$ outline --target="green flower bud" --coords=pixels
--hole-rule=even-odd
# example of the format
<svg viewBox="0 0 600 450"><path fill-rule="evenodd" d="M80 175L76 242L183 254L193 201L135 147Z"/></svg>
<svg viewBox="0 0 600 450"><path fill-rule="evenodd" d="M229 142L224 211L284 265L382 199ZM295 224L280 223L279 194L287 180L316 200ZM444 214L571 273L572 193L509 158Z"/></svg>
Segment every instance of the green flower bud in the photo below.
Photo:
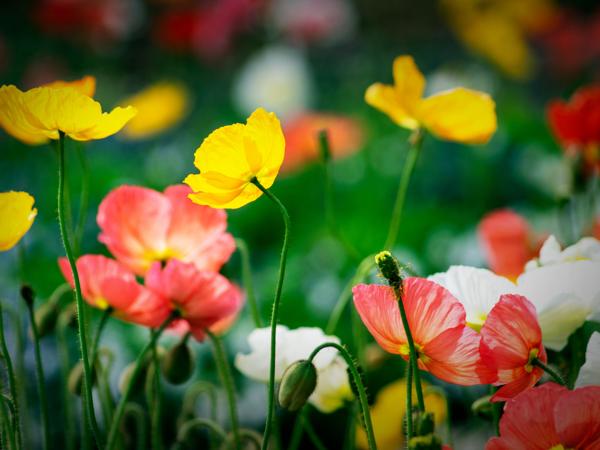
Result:
<svg viewBox="0 0 600 450"><path fill-rule="evenodd" d="M20 292L22 299L27 303L28 307L32 307L35 299L35 293L32 288L28 285L22 285L21 288Z"/></svg>
<svg viewBox="0 0 600 450"><path fill-rule="evenodd" d="M432 433L424 436L418 436L411 438L408 444L408 450L442 450L442 443L440 439Z"/></svg>
<svg viewBox="0 0 600 450"><path fill-rule="evenodd" d="M476 415L482 418L487 419L493 419L493 411L494 405L490 401L492 395L487 395L478 399L472 403L471 408L472 412Z"/></svg>
<svg viewBox="0 0 600 450"><path fill-rule="evenodd" d="M50 302L48 302L41 305L35 312L35 321L38 329L39 337L41 338L53 332L55 328L58 318L59 311L57 305Z"/></svg>
<svg viewBox="0 0 600 450"><path fill-rule="evenodd" d="M414 432L415 436L425 436L433 433L434 431L435 425L433 413L427 412L423 412L421 413L416 413L414 419Z"/></svg>
<svg viewBox="0 0 600 450"><path fill-rule="evenodd" d="M195 367L195 354L187 343L187 339L184 339L169 350L164 356L161 361L161 370L166 380L173 384L178 385L187 381L193 374Z"/></svg>
<svg viewBox="0 0 600 450"><path fill-rule="evenodd" d="M400 289L402 286L402 278L400 268L398 262L389 251L382 251L375 256L375 261L378 267L381 274L388 282L391 287Z"/></svg>
<svg viewBox="0 0 600 450"><path fill-rule="evenodd" d="M84 378L83 361L80 360L71 370L69 374L67 382L67 386L70 392L77 396L81 396ZM91 366L92 371L91 375L91 379L92 385L95 384L96 378L96 370Z"/></svg>
<svg viewBox="0 0 600 450"><path fill-rule="evenodd" d="M303 406L314 391L317 383L317 372L313 362L306 360L300 360L289 366L284 373L280 384L278 397L280 405L284 408L290 411L295 411L299 409Z"/></svg>

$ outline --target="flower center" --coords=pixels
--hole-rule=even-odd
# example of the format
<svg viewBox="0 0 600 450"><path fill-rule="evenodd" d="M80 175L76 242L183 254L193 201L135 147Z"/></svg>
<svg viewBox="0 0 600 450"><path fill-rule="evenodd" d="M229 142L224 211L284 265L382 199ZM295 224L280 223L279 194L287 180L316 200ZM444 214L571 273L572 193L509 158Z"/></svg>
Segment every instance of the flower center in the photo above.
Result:
<svg viewBox="0 0 600 450"><path fill-rule="evenodd" d="M414 343L415 348L417 355L417 359L426 364L430 361L430 358L425 354L423 350L424 350L423 346L417 343ZM407 356L407 358L410 354L410 349L408 343L401 345L399 351L401 356Z"/></svg>
<svg viewBox="0 0 600 450"><path fill-rule="evenodd" d="M535 349L531 349L529 354L528 361L524 368L527 373L531 373L533 371L534 365L533 367L533 362L536 360L539 353L539 349L537 348L533 348ZM554 450L559 450L560 448L560 447L556 449Z"/></svg>

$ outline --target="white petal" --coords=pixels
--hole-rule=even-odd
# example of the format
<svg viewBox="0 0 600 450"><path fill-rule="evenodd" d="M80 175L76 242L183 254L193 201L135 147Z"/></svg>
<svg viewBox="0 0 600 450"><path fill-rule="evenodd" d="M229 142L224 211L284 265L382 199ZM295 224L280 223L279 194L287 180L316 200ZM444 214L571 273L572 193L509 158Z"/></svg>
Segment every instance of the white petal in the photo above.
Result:
<svg viewBox="0 0 600 450"><path fill-rule="evenodd" d="M600 332L594 332L589 340L586 352L586 360L584 364L581 368L576 383L576 387L592 385L600 385Z"/></svg>
<svg viewBox="0 0 600 450"><path fill-rule="evenodd" d="M290 330L286 340L286 346L282 351L287 362L289 364L302 359L307 359L315 348L322 344L329 342L340 343L339 337L331 336L327 336L320 328L312 327L301 327L301 328ZM332 348L325 348L318 353L314 360L315 367L319 369L329 365L339 352Z"/></svg>
<svg viewBox="0 0 600 450"><path fill-rule="evenodd" d="M268 382L269 378L270 358L270 335L271 329L268 327L253 330L248 337L251 352L247 354L238 353L235 358L234 364L237 369L245 375L258 381ZM285 326L278 325L276 329L276 337L277 347L275 365L275 376L276 380L280 379L287 366L283 353L280 349L285 348L285 343L288 330Z"/></svg>
<svg viewBox="0 0 600 450"><path fill-rule="evenodd" d="M323 413L329 413L334 411L343 406L346 401L353 399L353 394L350 386L346 363L341 357L337 356L328 366L318 372L318 378L317 385L315 390L308 401Z"/></svg>
<svg viewBox="0 0 600 450"><path fill-rule="evenodd" d="M568 337L583 324L590 313L590 308L588 303L571 294L565 293L552 297L552 303L547 303L545 309L538 312L538 319L542 331L543 343L546 347L556 351L562 350L567 343Z"/></svg>
<svg viewBox="0 0 600 450"><path fill-rule="evenodd" d="M558 241L554 235L550 235L546 240L542 246L540 250L539 257L539 264L541 266L560 261L561 251L561 247Z"/></svg>

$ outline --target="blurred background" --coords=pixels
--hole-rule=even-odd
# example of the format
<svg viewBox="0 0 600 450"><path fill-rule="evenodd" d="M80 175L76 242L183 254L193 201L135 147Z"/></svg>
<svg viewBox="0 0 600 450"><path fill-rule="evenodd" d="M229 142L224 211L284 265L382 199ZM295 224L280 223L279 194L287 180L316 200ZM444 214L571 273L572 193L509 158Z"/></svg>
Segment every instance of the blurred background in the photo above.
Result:
<svg viewBox="0 0 600 450"><path fill-rule="evenodd" d="M458 85L489 92L496 101L499 127L489 145L469 147L426 138L411 184L395 254L414 272L425 277L452 264L486 265L476 230L481 217L493 209L509 206L525 216L534 228L559 234L567 242L556 213L577 182L547 123L545 108L551 99L568 97L579 87L600 80L600 9L597 1L497 0L386 1L382 0L11 0L3 2L0 18L0 81L24 90L51 81L92 75L97 78L97 98L107 110L117 105L135 103L147 118L145 126L133 124L115 137L86 144L69 143L70 189L74 216L84 223L81 253L109 253L97 240L96 206L111 189L126 183L162 190L193 172L193 152L214 128L243 120L259 105L277 113L283 124L288 144L285 167L272 189L289 208L293 223L290 254L280 321L289 327L325 325L338 296L363 257L382 248L408 143L408 134L363 101L365 89L375 81L391 83L394 56L411 54L427 78L427 95ZM17 309L19 281L24 280L45 300L63 280L55 260L63 254L56 218L56 155L49 146L28 147L0 132L0 191L24 190L35 196L38 217L18 250L0 254L0 296ZM264 199L228 214L230 232L246 240L251 253L255 288L264 318L269 314L283 229L278 212ZM491 431L485 422L467 418L470 402L482 393L476 389L450 390L450 395L462 397L451 404L458 448L478 448ZM114 381L147 338L147 330L112 320L104 336L104 344L115 352ZM333 235L326 221L324 166L318 155L316 133L328 127L335 158L331 169L335 217L342 240ZM265 388L236 374L242 423L260 428L265 410ZM374 350L367 379L372 399L383 385L401 377L402 364ZM60 405L60 366L53 337L43 341L52 404ZM339 436L327 430L343 429L346 411L325 416L311 411L324 442L334 449ZM225 339L230 353L247 350L245 338L254 327L246 311ZM87 215L79 216L81 150L91 173ZM197 379L217 380L207 344L194 344L200 356ZM226 275L241 283L239 253L223 268ZM168 407L179 408L182 387L167 387ZM336 333L352 346L348 315ZM54 433L61 434L61 414L52 417ZM26 355L27 372L34 373L30 345ZM38 442L35 427L31 427L30 442ZM348 241L356 252L348 252L342 241ZM283 426L288 428L291 418L284 414Z"/></svg>

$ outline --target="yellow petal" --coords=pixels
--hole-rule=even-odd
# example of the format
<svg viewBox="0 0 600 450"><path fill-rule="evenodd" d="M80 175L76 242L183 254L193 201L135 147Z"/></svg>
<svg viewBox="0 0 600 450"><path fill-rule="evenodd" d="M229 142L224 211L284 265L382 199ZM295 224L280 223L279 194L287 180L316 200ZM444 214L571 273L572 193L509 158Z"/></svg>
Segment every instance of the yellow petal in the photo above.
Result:
<svg viewBox="0 0 600 450"><path fill-rule="evenodd" d="M419 126L417 120L406 110L405 106L401 101L394 87L389 85L385 85L380 83L375 83L368 88L365 94L365 99L366 103L374 107L384 113L388 115L390 119L402 127L410 129L415 129Z"/></svg>
<svg viewBox="0 0 600 450"><path fill-rule="evenodd" d="M497 122L494 102L490 96L484 93L463 88L456 88L432 96L422 101L419 110L419 118L424 127L437 137L446 140L472 144L482 144L487 142L497 129Z"/></svg>
<svg viewBox="0 0 600 450"><path fill-rule="evenodd" d="M241 207L255 200L263 194L257 187L250 183L246 183L245 185L238 189L226 191L209 191L195 192L187 196L195 203L208 206L213 208L236 209ZM190 175L183 181L191 187L198 181L191 177L201 177L201 175Z"/></svg>
<svg viewBox="0 0 600 450"><path fill-rule="evenodd" d="M257 151L260 156L253 159L256 161L260 160L262 163L258 171L254 171L259 181L267 188L271 186L283 162L285 151L285 140L281 125L278 119L274 113L270 113L259 107L248 119L245 131L246 135L253 143L255 148L251 148L246 142L246 158L250 164L252 156L249 154Z"/></svg>
<svg viewBox="0 0 600 450"><path fill-rule="evenodd" d="M72 139L82 141L102 139L117 133L137 114L137 110L132 105L124 108L120 107L116 107L109 113L102 113L92 128L82 131L69 133L69 135Z"/></svg>
<svg viewBox="0 0 600 450"><path fill-rule="evenodd" d="M45 133L32 125L26 114L23 103L23 97L24 93L12 85L0 87L0 126L9 134L15 138L29 145L37 145L48 142L48 138Z"/></svg>
<svg viewBox="0 0 600 450"><path fill-rule="evenodd" d="M394 88L400 101L404 108L409 114L414 116L416 112L425 88L425 78L416 65L413 58L407 55L396 57L393 64Z"/></svg>
<svg viewBox="0 0 600 450"><path fill-rule="evenodd" d="M79 80L69 81L65 81L59 80L43 85L43 87L58 88L71 87L86 96L93 97L95 93L96 87L96 81L95 77L91 76L85 76Z"/></svg>
<svg viewBox="0 0 600 450"><path fill-rule="evenodd" d="M187 99L189 94L184 86L176 83L164 82L160 82L149 87L122 102L123 105L130 105L136 108L138 112L134 119L129 122L123 131L123 136L130 139L142 139L154 136L167 130L175 125L183 118L187 111L188 107L188 103Z"/></svg>
<svg viewBox="0 0 600 450"><path fill-rule="evenodd" d="M33 206L34 202L34 198L29 194L25 192L19 192L11 191L9 192L0 193L0 251L5 251L15 246L18 242L30 228L38 211Z"/></svg>

